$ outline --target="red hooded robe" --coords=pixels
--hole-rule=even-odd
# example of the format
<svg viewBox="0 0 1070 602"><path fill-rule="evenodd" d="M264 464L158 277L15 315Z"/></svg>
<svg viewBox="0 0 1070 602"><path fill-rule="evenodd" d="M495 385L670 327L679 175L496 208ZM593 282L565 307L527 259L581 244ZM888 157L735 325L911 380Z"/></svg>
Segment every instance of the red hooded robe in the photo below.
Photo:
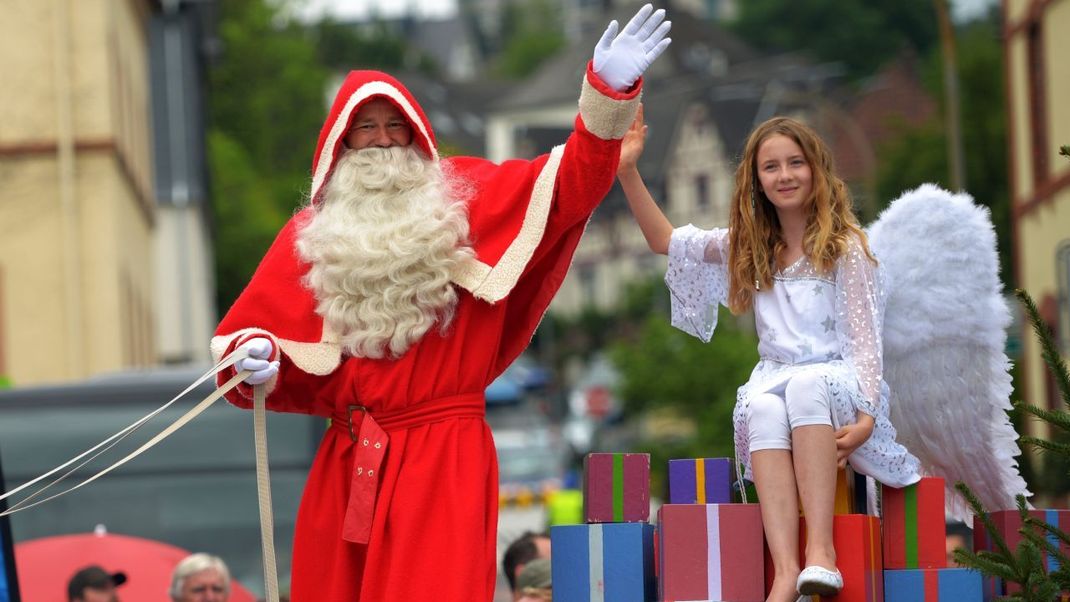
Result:
<svg viewBox="0 0 1070 602"><path fill-rule="evenodd" d="M302 210L283 228L247 286L218 327L211 346L217 358L254 336L270 337L281 362L278 376L267 383L269 410L304 413L333 418L311 469L297 517L290 596L295 602L420 600L491 601L494 593L498 496L497 461L491 432L484 419L484 389L523 351L566 273L589 216L613 183L622 138L637 111L640 83L622 95L605 86L587 66L574 131L563 146L533 160L510 160L499 165L480 158L451 157L449 172L467 179L476 191L468 203L471 239L477 256L451 277L460 294L455 318L444 335L434 327L398 359L371 359L346 356L315 309L315 298L300 280L309 269L295 250L295 231L311 209ZM397 80L380 72L354 71L345 79L322 130L313 162L311 197L315 204L344 146L343 138L357 109L371 98L386 98L411 121L414 144L433 160L439 160L431 125L412 95ZM251 406L251 388L244 386L227 398L244 409Z"/></svg>

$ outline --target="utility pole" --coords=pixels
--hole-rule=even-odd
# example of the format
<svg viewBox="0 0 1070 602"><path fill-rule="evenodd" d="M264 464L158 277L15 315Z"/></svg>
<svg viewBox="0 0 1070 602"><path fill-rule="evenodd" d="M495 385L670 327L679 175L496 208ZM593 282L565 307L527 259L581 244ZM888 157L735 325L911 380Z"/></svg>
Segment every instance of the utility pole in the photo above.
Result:
<svg viewBox="0 0 1070 602"><path fill-rule="evenodd" d="M950 169L951 187L954 191L963 191L965 183L964 156L961 129L959 84L957 73L957 66L955 36L947 5L947 0L933 0L938 18L942 55L943 77L946 110L945 115L946 122L947 148Z"/></svg>

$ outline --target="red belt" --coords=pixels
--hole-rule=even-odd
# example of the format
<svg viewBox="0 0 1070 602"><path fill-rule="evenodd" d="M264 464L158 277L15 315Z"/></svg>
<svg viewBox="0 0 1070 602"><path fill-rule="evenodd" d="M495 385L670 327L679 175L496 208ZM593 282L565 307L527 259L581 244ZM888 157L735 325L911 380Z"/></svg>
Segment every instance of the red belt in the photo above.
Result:
<svg viewBox="0 0 1070 602"><path fill-rule="evenodd" d="M380 471L389 441L387 431L397 431L454 418L481 418L485 416L485 402L483 393L457 395L430 400L398 411L373 411L361 405L348 405L345 414L332 416L331 426L347 431L355 447L351 485L342 530L342 538L350 542L366 544L369 540L380 475ZM353 414L358 412L363 415L358 430L354 430Z"/></svg>

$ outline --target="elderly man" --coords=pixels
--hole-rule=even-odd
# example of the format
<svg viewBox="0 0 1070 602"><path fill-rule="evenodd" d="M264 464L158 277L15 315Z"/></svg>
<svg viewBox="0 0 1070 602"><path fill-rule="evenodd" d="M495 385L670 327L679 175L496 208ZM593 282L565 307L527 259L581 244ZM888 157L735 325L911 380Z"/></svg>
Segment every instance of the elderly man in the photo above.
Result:
<svg viewBox="0 0 1070 602"><path fill-rule="evenodd" d="M230 593L230 574L227 566L221 558L203 553L195 553L182 559L172 572L170 595L173 602L226 602Z"/></svg>
<svg viewBox="0 0 1070 602"><path fill-rule="evenodd" d="M244 345L252 355L236 368L253 372L228 400L242 407L251 406L252 385L265 386L270 410L313 414L332 418L306 485L295 532L291 595L296 602L423 599L491 601L494 589L497 510L497 459L485 415L484 388L523 351L564 277L588 218L612 185L622 138L637 111L642 73L669 43L664 13L645 6L618 35L616 21L605 32L584 77L574 132L563 146L533 160L495 163L472 157L439 158L431 123L403 84L381 72L351 71L338 93L320 135L313 163L309 205L290 220L217 330L212 349L217 358Z"/></svg>

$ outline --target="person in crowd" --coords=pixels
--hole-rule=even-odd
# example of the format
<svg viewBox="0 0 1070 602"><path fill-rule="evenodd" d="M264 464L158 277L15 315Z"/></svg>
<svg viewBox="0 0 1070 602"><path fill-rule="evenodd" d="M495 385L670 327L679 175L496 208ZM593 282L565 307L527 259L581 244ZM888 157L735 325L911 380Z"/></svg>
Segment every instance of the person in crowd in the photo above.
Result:
<svg viewBox="0 0 1070 602"><path fill-rule="evenodd" d="M230 572L224 561L219 557L203 553L194 553L180 561L173 571L169 593L173 602L227 602L230 594Z"/></svg>
<svg viewBox="0 0 1070 602"><path fill-rule="evenodd" d="M97 565L91 565L77 571L70 579L68 583L68 602L119 602L117 588L127 582L127 575L123 572L110 573Z"/></svg>

